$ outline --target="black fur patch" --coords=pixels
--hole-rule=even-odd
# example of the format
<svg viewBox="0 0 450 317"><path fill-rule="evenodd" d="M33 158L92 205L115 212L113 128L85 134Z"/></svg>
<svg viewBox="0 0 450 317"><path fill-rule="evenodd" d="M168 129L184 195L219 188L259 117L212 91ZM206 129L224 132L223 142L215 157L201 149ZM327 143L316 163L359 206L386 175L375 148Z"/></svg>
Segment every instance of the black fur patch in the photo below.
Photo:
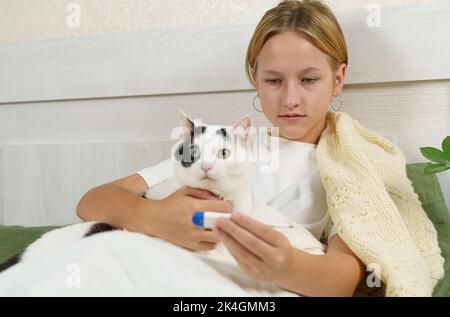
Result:
<svg viewBox="0 0 450 317"><path fill-rule="evenodd" d="M205 133L205 132L207 128L206 126L196 126L191 132L190 139L186 141L179 145L175 152L175 159L180 162L183 167L188 168L194 163L199 159L191 155L191 146L194 145L194 138L199 135Z"/></svg>
<svg viewBox="0 0 450 317"><path fill-rule="evenodd" d="M206 126L196 126L194 129L194 135L199 135L205 133L205 132L207 128ZM192 138L193 140L193 137Z"/></svg>
<svg viewBox="0 0 450 317"><path fill-rule="evenodd" d="M106 223L97 223L93 225L92 225L90 229L84 236L84 237L88 237L93 235L96 234L104 232L116 230L121 230L118 228L113 226Z"/></svg>
<svg viewBox="0 0 450 317"><path fill-rule="evenodd" d="M22 254L22 253L19 254L14 256L9 259L5 262L1 264L0 265L0 273L14 265L20 262Z"/></svg>
<svg viewBox="0 0 450 317"><path fill-rule="evenodd" d="M217 136L218 135L220 135L224 137L225 139L227 136L227 132L225 128L222 128L216 131Z"/></svg>
<svg viewBox="0 0 450 317"><path fill-rule="evenodd" d="M189 142L183 142L185 143L180 144L175 153L175 156L176 160L180 162L183 167L188 168L198 160L198 158L195 158L191 153L191 148L192 144Z"/></svg>

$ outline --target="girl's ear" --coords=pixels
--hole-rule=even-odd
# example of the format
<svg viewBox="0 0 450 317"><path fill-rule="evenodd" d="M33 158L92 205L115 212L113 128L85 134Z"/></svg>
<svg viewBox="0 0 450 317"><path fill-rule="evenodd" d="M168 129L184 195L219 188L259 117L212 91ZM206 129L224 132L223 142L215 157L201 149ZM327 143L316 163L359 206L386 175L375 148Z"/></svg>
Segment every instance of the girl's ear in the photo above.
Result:
<svg viewBox="0 0 450 317"><path fill-rule="evenodd" d="M247 114L240 119L233 125L233 133L239 137L239 138L246 139L248 136L250 131L251 125L251 119Z"/></svg>
<svg viewBox="0 0 450 317"><path fill-rule="evenodd" d="M178 109L179 124L180 126L178 137L180 139L185 140L191 136L191 135L194 131L194 124L192 120L190 120L188 116L180 109Z"/></svg>

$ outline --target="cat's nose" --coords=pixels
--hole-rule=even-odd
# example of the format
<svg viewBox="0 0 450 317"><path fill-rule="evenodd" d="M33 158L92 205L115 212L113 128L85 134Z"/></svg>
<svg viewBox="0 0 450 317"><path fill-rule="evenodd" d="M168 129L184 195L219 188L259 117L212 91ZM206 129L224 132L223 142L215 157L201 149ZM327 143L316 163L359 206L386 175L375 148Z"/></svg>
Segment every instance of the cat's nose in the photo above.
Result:
<svg viewBox="0 0 450 317"><path fill-rule="evenodd" d="M210 164L208 164L202 163L201 168L204 172L205 174L209 173L207 172L212 169L212 165Z"/></svg>

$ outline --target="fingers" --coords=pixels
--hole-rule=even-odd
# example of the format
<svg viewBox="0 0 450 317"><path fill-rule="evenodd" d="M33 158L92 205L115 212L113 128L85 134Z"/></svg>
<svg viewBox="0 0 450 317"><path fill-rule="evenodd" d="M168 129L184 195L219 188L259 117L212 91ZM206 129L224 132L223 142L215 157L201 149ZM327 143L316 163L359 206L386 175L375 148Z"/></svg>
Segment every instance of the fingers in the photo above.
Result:
<svg viewBox="0 0 450 317"><path fill-rule="evenodd" d="M211 231L202 230L196 237L196 240L198 240L197 247L198 250L203 250L203 251L216 249L215 248L216 246L219 241L219 239L215 236L213 232Z"/></svg>
<svg viewBox="0 0 450 317"><path fill-rule="evenodd" d="M219 200L220 201L203 200L198 202L197 206L197 210L203 210L214 211L231 213L232 211L232 206L230 202Z"/></svg>
<svg viewBox="0 0 450 317"><path fill-rule="evenodd" d="M220 241L216 235L214 234L212 230L206 230L199 228L201 231L197 232L199 233L195 236L197 240L201 241L205 241L209 242L216 243Z"/></svg>
<svg viewBox="0 0 450 317"><path fill-rule="evenodd" d="M201 251L205 251L212 250L216 248L216 243L205 241L200 241L198 244L198 248L197 250Z"/></svg>
<svg viewBox="0 0 450 317"><path fill-rule="evenodd" d="M183 240L183 241L174 242L174 244L175 244L186 249L190 251L203 251L212 250L216 248L217 242L211 241L198 241L200 240L192 241L188 242Z"/></svg>
<svg viewBox="0 0 450 317"><path fill-rule="evenodd" d="M200 201L197 201L195 211L201 210L205 210L227 212L232 212L232 206L230 202L224 201L217 196L210 192L206 190L194 188L187 186L182 188L183 195L184 194Z"/></svg>
<svg viewBox="0 0 450 317"><path fill-rule="evenodd" d="M255 236L252 232L248 231L237 224L233 221L224 219L219 219L216 225L219 230L213 232L220 234L223 229L222 236L219 238L233 238L231 243L239 241L238 245L240 245L262 259L269 258L273 251L273 247L269 244L265 243L265 241ZM241 251L243 249L238 249Z"/></svg>
<svg viewBox="0 0 450 317"><path fill-rule="evenodd" d="M184 194L191 197L199 199L208 200L220 200L220 198L212 193L206 190L194 188L188 186L184 186L183 189Z"/></svg>
<svg viewBox="0 0 450 317"><path fill-rule="evenodd" d="M229 224L233 232L240 235L242 231L248 232L252 233L254 237L256 237L265 242L269 245L275 247L279 246L279 241L284 241L282 234L270 227L256 220L241 213L234 213L231 218L232 220ZM245 228L247 230L239 230L238 231L239 227ZM233 226L233 222L238 225ZM239 242L239 239L243 237L237 237Z"/></svg>
<svg viewBox="0 0 450 317"><path fill-rule="evenodd" d="M232 236L221 230L219 226L215 226L213 230L214 230L215 234L221 238L221 240L232 255L237 259L239 263L245 263L253 267L260 267L263 263L263 259L256 254L255 254L246 247L240 243Z"/></svg>

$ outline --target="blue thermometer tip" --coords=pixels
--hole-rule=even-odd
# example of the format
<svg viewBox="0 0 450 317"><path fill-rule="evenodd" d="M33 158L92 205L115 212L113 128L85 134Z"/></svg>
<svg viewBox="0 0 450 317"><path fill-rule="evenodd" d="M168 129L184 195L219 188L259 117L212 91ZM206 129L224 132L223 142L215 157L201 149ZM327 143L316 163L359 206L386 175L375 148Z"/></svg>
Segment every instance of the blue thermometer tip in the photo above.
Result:
<svg viewBox="0 0 450 317"><path fill-rule="evenodd" d="M192 219L193 224L197 226L202 227L204 226L204 211L198 211L193 214Z"/></svg>

